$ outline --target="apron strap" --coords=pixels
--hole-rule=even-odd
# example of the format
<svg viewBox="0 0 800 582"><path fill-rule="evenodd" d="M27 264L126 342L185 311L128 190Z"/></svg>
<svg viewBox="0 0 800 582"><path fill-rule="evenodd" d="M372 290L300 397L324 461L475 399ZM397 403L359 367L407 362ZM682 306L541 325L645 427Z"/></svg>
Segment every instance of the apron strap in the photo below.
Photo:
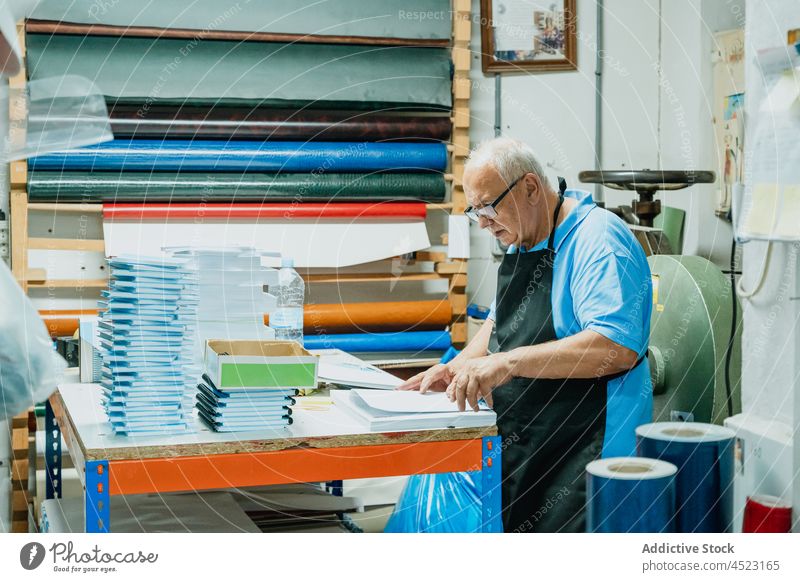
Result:
<svg viewBox="0 0 800 582"><path fill-rule="evenodd" d="M553 219L553 224L547 246L548 250L554 250L554 240L558 216L561 208L564 201L564 197L567 185L565 179L562 177L558 177L559 191L559 200L555 209Z"/></svg>

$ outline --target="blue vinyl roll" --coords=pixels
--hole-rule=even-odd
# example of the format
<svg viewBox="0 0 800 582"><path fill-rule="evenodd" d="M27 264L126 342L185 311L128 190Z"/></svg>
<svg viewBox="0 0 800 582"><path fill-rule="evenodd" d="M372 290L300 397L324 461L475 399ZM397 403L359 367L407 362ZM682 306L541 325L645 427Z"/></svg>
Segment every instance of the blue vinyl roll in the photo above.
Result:
<svg viewBox="0 0 800 582"><path fill-rule="evenodd" d="M308 349L329 349L334 348L349 352L361 353L370 352L409 352L432 351L446 351L451 345L450 333L446 331L415 331L413 332L379 333L347 334L312 335L304 335L304 347Z"/></svg>
<svg viewBox="0 0 800 582"><path fill-rule="evenodd" d="M677 467L664 461L637 457L617 457L597 460L586 465L587 479L587 531L595 533L669 533L674 531L674 516L676 503L675 478Z"/></svg>
<svg viewBox="0 0 800 582"><path fill-rule="evenodd" d="M34 157L28 161L31 170L119 170L142 171L295 172L322 171L326 172L421 171L444 171L447 163L446 145L439 143L309 142L280 142L149 140L113 140L105 143Z"/></svg>
<svg viewBox="0 0 800 582"><path fill-rule="evenodd" d="M643 425L636 428L638 456L660 459L675 464L678 468L676 479L677 508L676 517L676 533L720 533L732 531L733 517L734 442L736 433L727 428L705 423L661 422Z"/></svg>

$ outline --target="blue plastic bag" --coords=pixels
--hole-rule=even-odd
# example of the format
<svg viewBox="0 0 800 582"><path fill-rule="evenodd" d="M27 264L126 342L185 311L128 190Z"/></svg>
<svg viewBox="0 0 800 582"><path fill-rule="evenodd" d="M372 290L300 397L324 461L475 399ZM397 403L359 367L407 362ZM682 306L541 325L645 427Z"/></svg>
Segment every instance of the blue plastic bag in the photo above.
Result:
<svg viewBox="0 0 800 582"><path fill-rule="evenodd" d="M481 490L481 471L417 475L410 476L383 532L389 533L467 533L480 532L482 523Z"/></svg>

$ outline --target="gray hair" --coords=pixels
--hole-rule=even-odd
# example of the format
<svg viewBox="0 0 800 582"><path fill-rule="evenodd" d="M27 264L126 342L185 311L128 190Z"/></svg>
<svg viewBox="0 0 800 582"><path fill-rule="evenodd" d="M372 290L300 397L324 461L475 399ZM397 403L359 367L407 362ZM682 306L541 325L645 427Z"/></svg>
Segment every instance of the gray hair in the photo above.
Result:
<svg viewBox="0 0 800 582"><path fill-rule="evenodd" d="M544 186L548 188L549 184L542 167L531 147L521 141L505 137L499 137L482 143L479 147L472 150L466 162L465 168L476 169L489 165L493 167L508 184L525 174L530 173L537 175Z"/></svg>

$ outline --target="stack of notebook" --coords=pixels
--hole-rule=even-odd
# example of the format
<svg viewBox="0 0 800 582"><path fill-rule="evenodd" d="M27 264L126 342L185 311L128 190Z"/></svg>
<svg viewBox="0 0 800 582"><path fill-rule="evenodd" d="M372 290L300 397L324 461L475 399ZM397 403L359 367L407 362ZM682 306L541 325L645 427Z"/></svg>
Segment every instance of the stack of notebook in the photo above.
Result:
<svg viewBox="0 0 800 582"><path fill-rule="evenodd" d="M109 259L111 274L108 290L102 292L103 299L98 303L101 313L98 332L103 364L100 381L104 393L103 404L116 434L166 434L180 432L187 428L188 397L199 374L194 351L195 318L198 299L196 275L185 261L166 258L120 257Z"/></svg>
<svg viewBox="0 0 800 582"><path fill-rule="evenodd" d="M296 389L278 388L243 388L220 390L215 386L208 375L204 374L197 388L196 406L200 418L213 430L219 432L234 432L284 428L292 423L291 408L295 403Z"/></svg>

